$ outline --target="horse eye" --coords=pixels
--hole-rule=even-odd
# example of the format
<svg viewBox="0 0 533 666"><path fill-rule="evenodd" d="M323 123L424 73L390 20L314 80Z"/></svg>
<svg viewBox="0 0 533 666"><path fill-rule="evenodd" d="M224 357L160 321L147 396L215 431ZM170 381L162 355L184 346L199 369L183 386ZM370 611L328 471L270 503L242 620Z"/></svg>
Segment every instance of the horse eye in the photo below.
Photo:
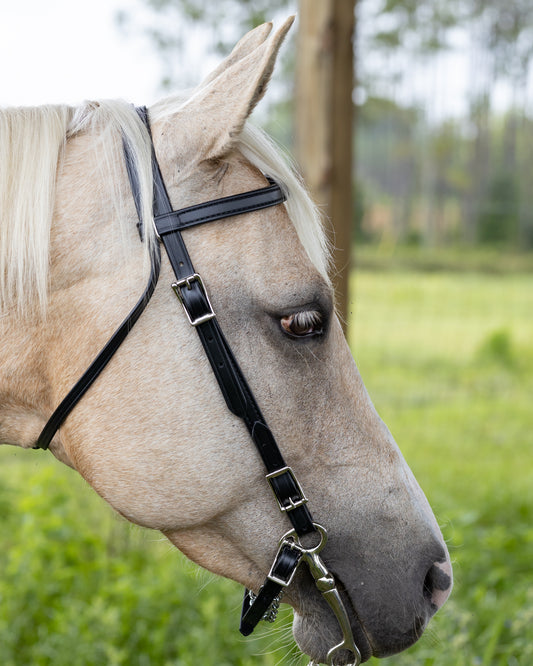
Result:
<svg viewBox="0 0 533 666"><path fill-rule="evenodd" d="M301 338L322 335L323 331L323 323L321 313L314 311L302 311L282 318L280 321L282 330L291 337Z"/></svg>

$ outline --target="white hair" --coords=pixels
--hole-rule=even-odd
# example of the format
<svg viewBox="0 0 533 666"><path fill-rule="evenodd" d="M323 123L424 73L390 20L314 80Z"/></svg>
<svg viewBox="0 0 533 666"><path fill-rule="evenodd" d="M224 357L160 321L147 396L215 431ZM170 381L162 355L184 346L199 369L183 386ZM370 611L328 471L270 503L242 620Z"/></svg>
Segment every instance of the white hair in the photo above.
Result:
<svg viewBox="0 0 533 666"><path fill-rule="evenodd" d="M29 294L36 296L42 307L46 303L49 254L49 239L54 204L57 163L66 141L66 133L72 114L72 109L65 106L44 106L28 108L15 108L0 111L0 304L2 311L14 302L20 306Z"/></svg>
<svg viewBox="0 0 533 666"><path fill-rule="evenodd" d="M2 312L14 307L21 313L35 298L43 312L46 308L49 276L50 232L54 209L56 177L68 138L84 131L93 131L97 145L100 168L109 170L109 177L117 180L117 137L128 144L139 179L141 209L147 240L145 244L147 262L151 246L155 241L151 223L152 199L151 142L146 128L131 105L121 100L106 100L97 102L89 102L77 108L66 106L50 106L0 109L0 307ZM282 152L265 133L247 123L239 138L237 148L255 166L278 182L287 194L286 206L301 241L311 260L323 276L327 277L329 258L328 246L321 218L294 169ZM167 117L183 104L183 97L174 96L157 104L150 111L154 119ZM118 188L116 205L120 207Z"/></svg>

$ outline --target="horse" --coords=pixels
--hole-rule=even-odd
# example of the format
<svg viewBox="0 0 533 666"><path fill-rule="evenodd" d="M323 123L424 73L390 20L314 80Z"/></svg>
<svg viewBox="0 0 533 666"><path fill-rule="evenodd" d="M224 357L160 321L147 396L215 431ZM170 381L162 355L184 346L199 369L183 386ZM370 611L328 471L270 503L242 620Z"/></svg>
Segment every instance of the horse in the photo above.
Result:
<svg viewBox="0 0 533 666"><path fill-rule="evenodd" d="M50 436L49 449L58 460L75 469L117 513L138 525L158 531L199 566L243 584L249 591L248 607L267 585L278 585L294 612L293 633L298 646L315 663L346 664L394 654L412 645L451 592L452 572L448 551L430 506L365 389L336 316L324 223L296 172L272 141L248 121L266 90L279 49L292 22L290 18L274 33L268 23L244 35L227 58L189 95L174 95L156 103L146 111L149 127L134 107L120 100L89 101L77 107L58 105L0 110L0 304L0 443L32 449L58 404L84 372L145 288L161 238L154 221L154 154L173 209L197 210L209 202L223 202L272 188L277 192L275 204L247 209L179 232L195 265L195 274L177 283L169 256L160 256L160 277L140 317L100 374ZM268 425L250 428L229 408L195 328L201 328L175 300L200 280L210 296L208 319L215 315L237 365ZM260 455L253 441L277 441L287 466L265 477ZM288 576L273 574L272 560L283 550L296 560ZM284 507L278 496L282 477L292 487ZM289 527L287 518L299 514L307 528Z"/></svg>

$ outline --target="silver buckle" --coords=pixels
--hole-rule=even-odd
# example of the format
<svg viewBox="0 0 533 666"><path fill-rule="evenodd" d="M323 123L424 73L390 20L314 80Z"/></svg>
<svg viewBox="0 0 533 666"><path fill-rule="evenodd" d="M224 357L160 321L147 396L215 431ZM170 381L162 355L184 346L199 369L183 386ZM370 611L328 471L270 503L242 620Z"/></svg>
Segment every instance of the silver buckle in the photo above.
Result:
<svg viewBox="0 0 533 666"><path fill-rule="evenodd" d="M178 299L182 305L186 314L188 320L191 325L195 327L212 319L216 316L214 312L208 295L200 275L196 273L177 281L171 285ZM192 282L197 282L199 285L207 302L210 311L194 319L192 317L188 310L183 298L182 291L185 288L190 290Z"/></svg>
<svg viewBox="0 0 533 666"><path fill-rule="evenodd" d="M281 512L289 512L307 503L308 501L299 483L294 474L293 470L288 466L280 469L266 475L266 478L273 492ZM289 474L293 481L300 499L294 501L290 496L287 500L288 504L282 504L275 491L272 480L286 473Z"/></svg>

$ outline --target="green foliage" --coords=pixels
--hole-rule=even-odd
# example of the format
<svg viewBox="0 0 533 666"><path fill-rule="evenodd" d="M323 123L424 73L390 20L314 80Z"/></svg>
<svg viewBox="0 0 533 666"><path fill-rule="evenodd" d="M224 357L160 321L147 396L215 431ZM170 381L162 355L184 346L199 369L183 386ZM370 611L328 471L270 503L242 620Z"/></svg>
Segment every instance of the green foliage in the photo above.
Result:
<svg viewBox="0 0 533 666"><path fill-rule="evenodd" d="M489 186L486 199L482 202L478 227L479 240L483 243L508 242L517 237L519 208L518 189L512 173L506 172L496 174Z"/></svg>
<svg viewBox="0 0 533 666"><path fill-rule="evenodd" d="M457 25L465 16L465 5L464 0L450 0L446 2L435 0L421 3L417 0L385 0L373 4L374 13L372 17L377 25L373 38L373 43L377 48L395 50L400 46L404 48L408 45L415 53L427 55L432 52L437 52L447 47L447 30Z"/></svg>
<svg viewBox="0 0 533 666"><path fill-rule="evenodd" d="M393 236L399 242L419 236L427 246L441 246L450 242L511 244L516 247L533 247L532 193L530 184L532 136L530 110L526 101L520 101L515 92L528 89L533 63L533 7L530 1L472 0L379 0L374 2L359 0L358 78L369 108L361 110L362 122L358 128L358 178L368 192L368 213L363 227L371 235ZM443 52L460 55L456 44L463 40L470 45L462 48L472 54L470 75L471 83L463 101L468 111L452 121L443 115L457 113L446 100L457 95L453 82L442 76L441 66L450 60ZM396 117L389 127L389 141L379 132L379 122L364 123L374 110L372 101L377 95L392 96L396 104L389 109ZM503 119L494 112L495 90L506 89L518 108L510 108ZM409 136L397 129L407 110L397 108L419 106L419 117L411 119ZM416 77L424 78L424 91L417 91ZM404 145L400 158L397 149L400 142Z"/></svg>
<svg viewBox="0 0 533 666"><path fill-rule="evenodd" d="M354 276L355 303L352 343L362 376L377 408L394 435L434 509L450 549L455 573L455 586L450 601L440 611L419 643L405 653L379 662L391 666L524 666L533 662L533 571L531 565L533 549L533 438L530 397L533 392L533 312L530 305L533 282L533 274L482 274L465 271L429 273L400 269L392 272L360 271ZM465 269L476 259L465 257Z"/></svg>
<svg viewBox="0 0 533 666"><path fill-rule="evenodd" d="M524 272L476 273L465 269L483 263L474 255L462 256L465 271L417 272L399 265L391 271L361 270L354 274L355 304L350 338L362 375L375 404L392 431L435 511L454 560L455 588L447 605L437 614L421 641L405 653L382 661L385 666L524 666L533 662L533 484L531 401L533 385L532 307L533 274ZM138 529L117 518L77 475L42 452L12 450L2 446L0 453L0 657L1 666L184 666L270 666L307 663L290 647L289 614L286 610L279 629L264 629L259 639L244 639L237 633L241 587L198 571L157 533Z"/></svg>
<svg viewBox="0 0 533 666"><path fill-rule="evenodd" d="M498 363L509 368L515 367L516 357L510 333L507 329L499 329L489 334L485 340L481 344L478 355L479 359L485 361Z"/></svg>
<svg viewBox="0 0 533 666"><path fill-rule="evenodd" d="M519 119L516 111L497 117L487 118L482 133L473 137L455 120L433 125L424 122L420 110L395 104L391 101L370 96L359 109L356 152L358 181L365 194L366 207L362 227L368 236L388 235L401 243L414 236L424 238L426 245L440 246L460 242L464 244L492 244L501 247L530 248L533 243L532 191L529 182L533 120L528 118Z"/></svg>
<svg viewBox="0 0 533 666"><path fill-rule="evenodd" d="M236 584L199 572L160 535L136 528L115 517L74 472L62 467L48 455L31 452L22 453L1 449L1 494L9 511L3 511L0 535L0 663L4 666L100 666L147 666L192 666L197 663L220 666L263 664L273 666L279 658L275 652L257 660L254 653L267 649L261 640L245 641L237 632L242 589Z"/></svg>

